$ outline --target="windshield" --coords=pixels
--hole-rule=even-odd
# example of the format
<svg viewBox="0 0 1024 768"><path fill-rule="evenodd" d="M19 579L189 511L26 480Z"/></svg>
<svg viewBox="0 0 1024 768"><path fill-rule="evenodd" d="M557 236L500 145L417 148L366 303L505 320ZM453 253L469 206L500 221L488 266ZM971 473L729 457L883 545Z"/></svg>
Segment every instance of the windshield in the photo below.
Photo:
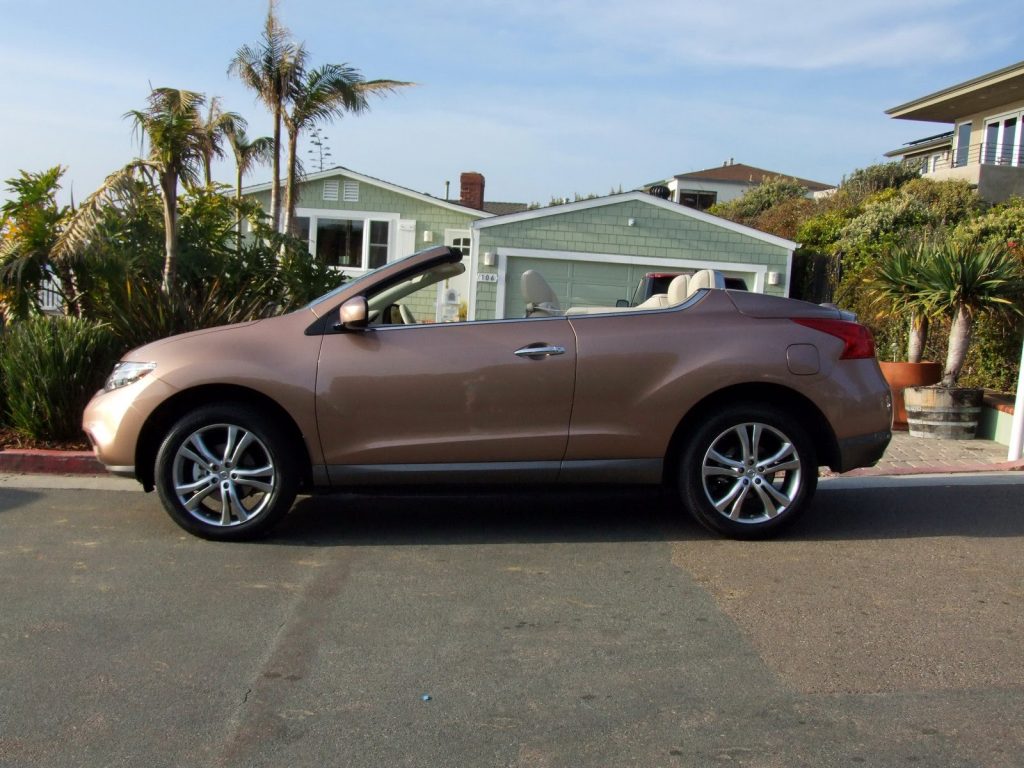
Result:
<svg viewBox="0 0 1024 768"><path fill-rule="evenodd" d="M369 280L379 271L387 267L391 267L396 264L400 264L418 255L414 253L396 261L387 263L381 266L367 272L351 280L347 280L337 287L314 299L306 305L303 309L309 309L315 305L338 294L342 291Z"/></svg>

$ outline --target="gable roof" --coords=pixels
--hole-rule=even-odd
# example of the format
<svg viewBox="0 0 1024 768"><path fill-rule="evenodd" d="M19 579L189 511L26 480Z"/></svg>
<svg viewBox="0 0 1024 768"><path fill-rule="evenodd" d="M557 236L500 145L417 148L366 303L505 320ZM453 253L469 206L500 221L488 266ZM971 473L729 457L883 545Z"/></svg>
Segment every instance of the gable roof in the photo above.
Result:
<svg viewBox="0 0 1024 768"><path fill-rule="evenodd" d="M480 218L487 218L495 214L464 206L458 203L436 198L428 194L422 193L339 166L320 172L308 174L300 180L300 184L339 176L343 176L427 203L454 211L471 215ZM272 181L243 188L243 194L250 194L265 191L269 191L272 187Z"/></svg>
<svg viewBox="0 0 1024 768"><path fill-rule="evenodd" d="M1004 104L1024 99L1024 61L1009 66L943 89L887 110L885 114L897 119L952 123L961 118L990 109L996 109Z"/></svg>
<svg viewBox="0 0 1024 768"><path fill-rule="evenodd" d="M628 202L639 202L677 214L685 216L792 251L799 247L797 243L679 204L656 197L641 191L633 191L623 193L504 215L476 221L472 223L472 229L482 229L517 222L537 219Z"/></svg>
<svg viewBox="0 0 1024 768"><path fill-rule="evenodd" d="M794 179L800 184L811 191L821 191L833 188L833 185L797 177L787 174L763 169L741 163L731 163L699 171L676 174L674 179L694 179L749 184L760 184L772 178L781 177L787 179Z"/></svg>

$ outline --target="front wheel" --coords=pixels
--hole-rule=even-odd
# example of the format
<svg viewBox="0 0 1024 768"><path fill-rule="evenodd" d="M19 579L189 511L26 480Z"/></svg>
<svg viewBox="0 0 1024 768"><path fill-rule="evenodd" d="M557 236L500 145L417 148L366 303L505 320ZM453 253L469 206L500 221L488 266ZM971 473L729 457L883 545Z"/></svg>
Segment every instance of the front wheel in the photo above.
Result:
<svg viewBox="0 0 1024 768"><path fill-rule="evenodd" d="M200 537L216 540L241 540L265 535L287 513L296 495L298 474L286 434L272 421L245 405L204 406L186 415L175 424L161 445L156 458L156 488L165 509L179 526Z"/></svg>
<svg viewBox="0 0 1024 768"><path fill-rule="evenodd" d="M680 492L683 502L699 522L712 530L734 538L752 539L772 537L794 522L809 504L817 485L817 466L813 443L796 420L785 412L771 407L737 406L725 409L699 426L683 453L679 476Z"/></svg>

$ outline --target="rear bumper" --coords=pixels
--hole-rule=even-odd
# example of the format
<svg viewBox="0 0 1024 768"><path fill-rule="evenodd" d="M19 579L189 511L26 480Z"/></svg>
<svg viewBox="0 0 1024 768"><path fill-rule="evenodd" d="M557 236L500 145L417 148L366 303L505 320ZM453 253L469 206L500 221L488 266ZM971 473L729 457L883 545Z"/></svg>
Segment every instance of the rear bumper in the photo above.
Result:
<svg viewBox="0 0 1024 768"><path fill-rule="evenodd" d="M834 465L830 467L834 472L845 472L856 468L873 466L881 459L892 437L891 429L838 440L838 466Z"/></svg>

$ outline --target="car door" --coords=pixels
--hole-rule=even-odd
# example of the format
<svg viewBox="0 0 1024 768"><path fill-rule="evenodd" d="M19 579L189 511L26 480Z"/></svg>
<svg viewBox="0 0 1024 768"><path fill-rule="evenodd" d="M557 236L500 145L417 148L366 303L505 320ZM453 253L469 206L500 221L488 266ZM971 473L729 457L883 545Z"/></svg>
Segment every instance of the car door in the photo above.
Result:
<svg viewBox="0 0 1024 768"><path fill-rule="evenodd" d="M575 374L576 344L571 325L561 317L498 321L441 323L386 326L355 331L329 332L323 337L316 386L316 414L325 461L332 484L359 480L359 467L374 475L373 468L390 468L389 483L399 470L411 476L420 471L464 468L469 471L491 468L514 472L540 470L554 472L565 451Z"/></svg>

